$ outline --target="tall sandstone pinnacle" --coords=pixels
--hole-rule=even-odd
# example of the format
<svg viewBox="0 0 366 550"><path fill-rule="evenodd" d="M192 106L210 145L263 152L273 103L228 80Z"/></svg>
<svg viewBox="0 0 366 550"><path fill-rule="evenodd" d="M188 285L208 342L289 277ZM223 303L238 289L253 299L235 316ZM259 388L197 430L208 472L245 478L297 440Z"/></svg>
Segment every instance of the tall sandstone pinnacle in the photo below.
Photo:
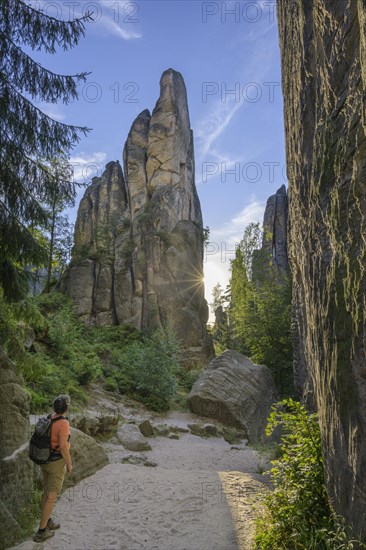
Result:
<svg viewBox="0 0 366 550"><path fill-rule="evenodd" d="M285 185L282 185L276 192L268 198L264 214L263 223L263 233L262 246L260 250L255 250L253 256L253 279L256 283L261 284L268 274L268 269L270 264L275 271L278 282L283 284L289 274L287 224L288 226L288 199Z"/></svg>
<svg viewBox="0 0 366 550"><path fill-rule="evenodd" d="M203 274L203 258L204 234L201 210L195 184L193 138L189 116L185 83L180 73L170 69L163 73L160 84L160 96L151 115L148 110L143 111L133 123L123 150L123 170L118 162L109 162L103 175L94 179L81 201L76 222L72 263L60 287L71 296L77 306L79 317L88 322L103 325L129 323L140 329L153 329L166 325L176 333L185 350L183 362L190 366L201 363L206 364L213 355L212 342L206 331L208 308L204 295Z"/></svg>
<svg viewBox="0 0 366 550"><path fill-rule="evenodd" d="M366 537L366 223L366 8L364 1L279 0L277 4L281 53L289 188L289 253L292 272L297 338L295 369L298 385L305 398L313 399L319 414L325 463L327 489L336 511L353 524L355 533Z"/></svg>

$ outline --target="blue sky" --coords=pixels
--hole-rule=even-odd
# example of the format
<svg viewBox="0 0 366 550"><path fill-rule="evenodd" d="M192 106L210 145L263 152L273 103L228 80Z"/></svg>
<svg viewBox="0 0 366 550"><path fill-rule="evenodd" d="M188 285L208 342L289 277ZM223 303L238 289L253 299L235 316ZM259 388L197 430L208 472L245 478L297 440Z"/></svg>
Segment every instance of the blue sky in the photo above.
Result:
<svg viewBox="0 0 366 550"><path fill-rule="evenodd" d="M181 72L186 82L192 128L195 136L196 182L205 224L210 227L210 243L205 258L205 275L206 297L211 302L211 289L219 280L224 288L228 280L230 260L247 224L252 221L262 221L265 199L286 181L282 94L280 86L280 60L274 0L210 2L179 0L122 0L69 0L27 1L30 5L41 7L50 15L68 19L74 12L76 16L83 10L94 11L96 22L87 24L86 37L72 50L51 56L36 52L32 55L45 66L57 72L70 74L83 71L91 71L86 84L80 86L80 99L69 105L42 105L44 111L61 121L91 127L93 131L77 145L72 154L76 177L83 182L102 171L107 161L121 159L123 145L134 118L145 108L152 110L159 95L159 80L163 71L170 67Z"/></svg>

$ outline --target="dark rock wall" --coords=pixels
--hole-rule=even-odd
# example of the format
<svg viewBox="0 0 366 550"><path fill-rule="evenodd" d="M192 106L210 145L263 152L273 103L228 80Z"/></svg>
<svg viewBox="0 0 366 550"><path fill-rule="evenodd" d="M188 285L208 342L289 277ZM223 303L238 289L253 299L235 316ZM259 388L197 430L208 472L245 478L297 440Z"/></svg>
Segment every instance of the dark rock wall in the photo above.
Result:
<svg viewBox="0 0 366 550"><path fill-rule="evenodd" d="M327 489L336 510L354 525L355 533L366 535L366 359L365 350L366 304L366 82L366 6L364 0L296 0L279 0L277 4L281 53L289 190L289 252L293 281L293 294L295 318L295 373L298 387L315 405L319 413L325 464Z"/></svg>

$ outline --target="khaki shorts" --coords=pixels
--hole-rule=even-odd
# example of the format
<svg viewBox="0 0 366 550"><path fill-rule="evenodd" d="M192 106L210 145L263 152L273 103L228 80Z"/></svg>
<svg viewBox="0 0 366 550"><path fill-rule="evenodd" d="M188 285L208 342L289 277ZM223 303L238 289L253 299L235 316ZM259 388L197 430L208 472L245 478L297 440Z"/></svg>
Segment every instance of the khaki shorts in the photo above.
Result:
<svg viewBox="0 0 366 550"><path fill-rule="evenodd" d="M61 459L49 462L48 464L41 465L43 476L43 488L47 493L51 492L55 492L60 493L61 491L65 475L66 464L64 459L62 457Z"/></svg>

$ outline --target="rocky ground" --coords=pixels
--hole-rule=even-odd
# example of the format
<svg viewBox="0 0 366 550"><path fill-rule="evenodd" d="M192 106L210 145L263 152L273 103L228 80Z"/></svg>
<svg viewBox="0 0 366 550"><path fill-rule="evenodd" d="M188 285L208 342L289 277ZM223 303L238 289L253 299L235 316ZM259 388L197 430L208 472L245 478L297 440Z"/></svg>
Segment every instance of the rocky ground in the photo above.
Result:
<svg viewBox="0 0 366 550"><path fill-rule="evenodd" d="M63 493L56 506L54 518L62 524L53 538L43 544L27 541L17 546L16 550L82 550L133 550L138 549L155 550L242 550L252 548L253 520L258 492L264 487L265 479L261 474L265 465L263 455L247 446L246 440L230 443L220 434L221 424L184 412L175 412L163 415L152 415L146 411L133 409L115 399L96 387L91 402L95 405L88 413L93 416L98 411L119 412L126 422L119 426L112 437L102 442L111 463ZM137 428L138 423L148 419L150 423L145 423L145 431L153 428L156 435L144 438ZM128 424L134 433L131 440L120 430ZM135 448L151 448L151 450L131 451L125 445ZM228 440L231 434L223 433ZM192 431L203 435L193 435Z"/></svg>

